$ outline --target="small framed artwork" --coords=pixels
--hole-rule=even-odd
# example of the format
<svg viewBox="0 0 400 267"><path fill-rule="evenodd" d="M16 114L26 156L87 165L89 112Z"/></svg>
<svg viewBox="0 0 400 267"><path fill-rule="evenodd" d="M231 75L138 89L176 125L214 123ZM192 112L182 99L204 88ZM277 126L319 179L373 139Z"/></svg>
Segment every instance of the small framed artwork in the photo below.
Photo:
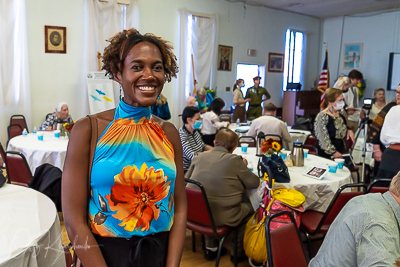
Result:
<svg viewBox="0 0 400 267"><path fill-rule="evenodd" d="M282 73L284 69L284 54L278 53L269 53L268 70L268 72L273 72Z"/></svg>
<svg viewBox="0 0 400 267"><path fill-rule="evenodd" d="M66 35L66 27L52 26L45 26L45 53L66 53L66 42L67 44Z"/></svg>
<svg viewBox="0 0 400 267"><path fill-rule="evenodd" d="M218 70L231 71L232 67L232 61L233 47L229 46L219 45L218 48L218 60L217 62L218 66Z"/></svg>
<svg viewBox="0 0 400 267"><path fill-rule="evenodd" d="M357 43L353 44L345 44L344 47L343 52L344 50L343 59L343 69L357 69L361 68L362 59L363 45L362 43Z"/></svg>

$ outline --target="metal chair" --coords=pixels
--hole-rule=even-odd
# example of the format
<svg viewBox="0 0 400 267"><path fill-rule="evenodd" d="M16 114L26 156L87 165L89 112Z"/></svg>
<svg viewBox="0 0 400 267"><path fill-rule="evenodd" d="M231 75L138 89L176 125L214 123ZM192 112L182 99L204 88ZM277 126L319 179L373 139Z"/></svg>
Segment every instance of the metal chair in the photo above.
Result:
<svg viewBox="0 0 400 267"><path fill-rule="evenodd" d="M0 169L1 169L5 168L6 162L6 155L3 147L0 141Z"/></svg>
<svg viewBox="0 0 400 267"><path fill-rule="evenodd" d="M32 180L33 177L30 169L25 157L22 153L13 151L7 151L6 154L6 169L8 178L8 182L28 187L28 183Z"/></svg>
<svg viewBox="0 0 400 267"><path fill-rule="evenodd" d="M220 117L221 122L227 122L231 123L232 117L230 114L221 114Z"/></svg>
<svg viewBox="0 0 400 267"><path fill-rule="evenodd" d="M66 262L66 266L69 267L74 267L73 260L71 253L68 246L63 246Z"/></svg>
<svg viewBox="0 0 400 267"><path fill-rule="evenodd" d="M309 149L309 154L318 155L318 149L314 146L308 145L304 145L303 148Z"/></svg>
<svg viewBox="0 0 400 267"><path fill-rule="evenodd" d="M310 236L321 234L325 236L330 226L339 213L349 200L357 196L365 194L366 189L366 185L362 183L358 183L356 184L348 184L341 186L335 194L327 209L325 213L310 210L303 213L301 219L301 224L300 229L305 233L307 240L309 253L311 259L311 249L310 251L311 243ZM365 191L347 192L342 192L348 188L360 188L361 186Z"/></svg>
<svg viewBox="0 0 400 267"><path fill-rule="evenodd" d="M367 193L382 193L382 194L388 191L389 189L390 184L392 180L393 179L385 179L381 178L383 179L377 179L373 180L369 186L368 185Z"/></svg>
<svg viewBox="0 0 400 267"><path fill-rule="evenodd" d="M219 240L219 244L216 262L215 267L219 266L220 259L222 246L225 239L229 233L234 232L235 243L234 254L234 261L235 267L237 266L237 232L236 228L225 226L218 227L215 225L211 210L208 201L206 193L204 188L200 182L189 179L185 179L186 183L194 185L196 189L185 187L186 192L188 209L187 216L187 223L186 228L192 231L192 249L195 253L195 232L199 233L203 235L212 236Z"/></svg>
<svg viewBox="0 0 400 267"><path fill-rule="evenodd" d="M278 266L293 267L298 267L307 266L307 264L299 234L295 219L291 213L287 211L282 211L271 215L266 218L265 227L268 257L268 267ZM274 218L286 215L291 219L291 223L272 230L270 229L270 225ZM290 243L290 249L283 249L289 245Z"/></svg>
<svg viewBox="0 0 400 267"><path fill-rule="evenodd" d="M25 115L18 114L16 115L12 115L10 119L10 125L14 125L16 124L20 125L23 130L25 128L29 134L29 131L27 125L26 120L24 116Z"/></svg>
<svg viewBox="0 0 400 267"><path fill-rule="evenodd" d="M252 136L241 136L240 138L239 136L238 143L239 148L241 144L242 143L246 143L250 146L248 147L256 147L256 139Z"/></svg>
<svg viewBox="0 0 400 267"><path fill-rule="evenodd" d="M315 136L313 135L309 135L306 140L304 144L306 145L310 145L315 147L316 145L317 140Z"/></svg>

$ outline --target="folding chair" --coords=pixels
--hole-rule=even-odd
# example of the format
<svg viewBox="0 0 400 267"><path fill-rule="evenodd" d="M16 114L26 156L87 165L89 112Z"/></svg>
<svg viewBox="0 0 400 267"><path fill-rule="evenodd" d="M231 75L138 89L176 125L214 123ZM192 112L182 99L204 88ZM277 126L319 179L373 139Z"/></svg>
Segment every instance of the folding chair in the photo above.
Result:
<svg viewBox="0 0 400 267"><path fill-rule="evenodd" d="M232 118L230 114L221 114L220 117L221 122L227 122L231 123Z"/></svg>
<svg viewBox="0 0 400 267"><path fill-rule="evenodd" d="M314 146L308 145L304 145L303 148L309 149L309 154L318 155L318 149Z"/></svg>
<svg viewBox="0 0 400 267"><path fill-rule="evenodd" d="M250 146L248 147L256 147L256 139L252 136L241 136L238 141L238 145L240 148L241 143L246 143Z"/></svg>
<svg viewBox="0 0 400 267"><path fill-rule="evenodd" d="M381 178L383 179L375 179L374 181L370 182L372 183L368 186L367 193L382 193L382 194L388 191L389 190L390 182L393 180L391 179L385 179Z"/></svg>
<svg viewBox="0 0 400 267"><path fill-rule="evenodd" d="M306 140L304 144L306 145L310 145L315 147L316 145L316 141L317 143L316 137L313 135L309 135Z"/></svg>
<svg viewBox="0 0 400 267"><path fill-rule="evenodd" d="M309 253L311 259L311 249L310 251L311 243L310 236L321 234L325 236L330 226L341 210L347 203L351 199L357 196L365 194L366 189L366 185L362 183L355 184L348 184L341 186L335 194L327 209L325 213L320 212L311 210L305 211L302 215L301 220L301 224L300 229L305 233L307 240ZM362 187L365 191L346 192L342 192L348 188L359 188Z"/></svg>
<svg viewBox="0 0 400 267"><path fill-rule="evenodd" d="M186 183L195 185L199 189L194 189L186 187L187 204L188 208L187 217L187 223L186 228L192 231L192 249L195 253L195 232L199 233L203 235L212 236L219 240L219 244L216 262L214 266L218 267L221 255L221 251L223 243L226 237L229 233L234 232L234 238L235 243L234 254L234 262L235 267L237 266L237 232L236 228L226 226L216 227L210 208L205 190L201 183L190 179L185 179Z"/></svg>
<svg viewBox="0 0 400 267"><path fill-rule="evenodd" d="M4 149L0 141L0 170L4 168L6 164L6 157Z"/></svg>
<svg viewBox="0 0 400 267"><path fill-rule="evenodd" d="M29 132L24 115L18 114L16 115L12 115L10 119L10 125L12 125L16 124L20 125L23 130L25 128L27 130L28 134Z"/></svg>
<svg viewBox="0 0 400 267"><path fill-rule="evenodd" d="M268 258L268 267L278 266L293 267L298 267L307 266L307 264L299 234L295 219L291 213L287 211L282 211L271 215L267 217L265 224L266 230L265 228L267 246ZM288 215L292 223L280 227L272 230L270 229L270 225L273 219L284 215ZM288 244L290 244L290 248L288 248Z"/></svg>
<svg viewBox="0 0 400 267"><path fill-rule="evenodd" d="M74 267L73 260L71 253L68 246L63 246L66 262L66 266L69 267Z"/></svg>
<svg viewBox="0 0 400 267"><path fill-rule="evenodd" d="M28 187L28 183L33 179L32 174L26 159L22 153L13 151L7 151L6 154L6 169L9 183L13 182L12 183Z"/></svg>

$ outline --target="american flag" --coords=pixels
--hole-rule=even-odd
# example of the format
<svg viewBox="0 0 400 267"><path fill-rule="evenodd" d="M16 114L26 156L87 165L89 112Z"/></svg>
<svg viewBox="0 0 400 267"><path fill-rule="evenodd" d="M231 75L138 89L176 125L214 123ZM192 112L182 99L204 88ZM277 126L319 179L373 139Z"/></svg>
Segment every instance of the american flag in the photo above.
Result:
<svg viewBox="0 0 400 267"><path fill-rule="evenodd" d="M328 50L326 49L325 55L325 59L322 70L320 76L318 84L318 89L321 93L321 97L320 104L321 109L323 109L325 108L323 99L325 90L329 87L329 76L328 57Z"/></svg>

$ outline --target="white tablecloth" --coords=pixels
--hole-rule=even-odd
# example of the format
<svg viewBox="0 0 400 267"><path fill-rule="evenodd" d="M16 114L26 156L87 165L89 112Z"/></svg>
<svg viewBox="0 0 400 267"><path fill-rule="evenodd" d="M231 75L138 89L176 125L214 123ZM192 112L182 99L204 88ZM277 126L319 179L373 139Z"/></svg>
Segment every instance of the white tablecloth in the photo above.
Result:
<svg viewBox="0 0 400 267"><path fill-rule="evenodd" d="M303 206L306 210L314 210L322 212L325 212L336 191L343 185L352 182L350 171L345 167L341 170L338 169L336 174L328 173L320 180L315 179L302 175L302 172L311 166L323 166L327 168L327 164L332 161L327 159L313 155L308 155L304 162L304 167L289 167L290 183L276 183L273 187L282 187L296 189L305 195L306 200ZM259 157L255 156L256 148L248 147L248 153L243 153L239 147L232 153L240 155L248 160L254 167L253 172L257 174L257 166ZM254 207L262 198L257 194L257 190L252 190L250 197Z"/></svg>
<svg viewBox="0 0 400 267"><path fill-rule="evenodd" d="M43 141L39 141L36 134L31 133L26 136L21 135L15 137L10 140L7 149L9 151L17 151L22 153L26 158L33 175L35 170L39 166L45 163L49 163L63 170L63 169L68 143L69 140L63 137L55 138L53 132L43 132L44 136Z"/></svg>
<svg viewBox="0 0 400 267"><path fill-rule="evenodd" d="M0 267L26 267L40 267L44 266L61 267L66 267L64 252L62 246L62 238L58 215L54 203L46 196L34 190L25 187L9 184L5 184L0 190Z"/></svg>

